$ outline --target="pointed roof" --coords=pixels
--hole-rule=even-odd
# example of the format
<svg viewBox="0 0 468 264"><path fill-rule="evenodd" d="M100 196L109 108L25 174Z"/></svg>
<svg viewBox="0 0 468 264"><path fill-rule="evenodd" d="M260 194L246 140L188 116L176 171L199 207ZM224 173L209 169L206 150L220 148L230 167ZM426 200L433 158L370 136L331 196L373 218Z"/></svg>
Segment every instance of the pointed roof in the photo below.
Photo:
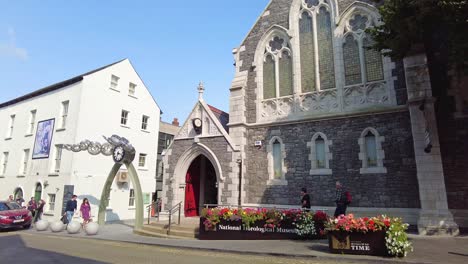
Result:
<svg viewBox="0 0 468 264"><path fill-rule="evenodd" d="M62 81L40 89L19 97L6 102L0 104L0 108L1 108L15 104L35 97L48 93L79 82L83 80L84 76L90 75L105 69L121 62L128 59L126 58L110 64L102 67L82 74L66 80Z"/></svg>
<svg viewBox="0 0 468 264"><path fill-rule="evenodd" d="M229 133L229 129L227 125L229 122L229 114L211 105L207 104L209 108L213 113L221 124L225 130L225 131Z"/></svg>

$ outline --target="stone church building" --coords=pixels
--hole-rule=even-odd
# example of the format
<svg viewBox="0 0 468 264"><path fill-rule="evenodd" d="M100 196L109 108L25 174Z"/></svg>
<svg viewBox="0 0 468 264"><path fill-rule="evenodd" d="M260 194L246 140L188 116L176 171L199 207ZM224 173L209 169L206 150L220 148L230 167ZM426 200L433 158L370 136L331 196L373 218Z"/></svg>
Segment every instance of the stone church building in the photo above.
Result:
<svg viewBox="0 0 468 264"><path fill-rule="evenodd" d="M203 98L204 86L199 87L199 100L164 157L164 179L163 202L166 210L181 202L187 216L197 216L205 204L256 206L297 207L300 203L300 189L305 186L311 195L313 209L328 209L329 215L334 213L335 182L340 180L353 196L353 202L348 211L361 215L385 214L404 217L405 221L418 226L420 232L429 234L458 233L458 227L468 227L468 194L468 184L465 180L451 190L446 188L446 182L457 182L454 177L466 177L466 172L449 174L441 150L425 55L417 54L402 61L395 61L367 48L373 41L364 30L379 23L379 15L373 1L329 0L271 0L247 36L234 51L236 72L230 91L230 107L229 115L207 104ZM454 191L460 194L451 201L462 205L453 209L447 198Z"/></svg>

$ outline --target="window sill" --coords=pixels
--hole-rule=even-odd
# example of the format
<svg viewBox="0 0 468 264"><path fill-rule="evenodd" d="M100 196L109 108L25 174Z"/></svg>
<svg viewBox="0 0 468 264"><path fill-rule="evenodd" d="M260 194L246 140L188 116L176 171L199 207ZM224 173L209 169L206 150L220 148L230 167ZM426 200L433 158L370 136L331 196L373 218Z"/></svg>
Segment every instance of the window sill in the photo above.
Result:
<svg viewBox="0 0 468 264"><path fill-rule="evenodd" d="M115 92L119 92L120 94L120 90L119 90L115 88L110 87L109 89L115 91Z"/></svg>
<svg viewBox="0 0 468 264"><path fill-rule="evenodd" d="M141 171L147 171L150 169L143 167L139 167L138 170Z"/></svg>
<svg viewBox="0 0 468 264"><path fill-rule="evenodd" d="M128 129L130 129L130 127L125 125L121 124L121 127Z"/></svg>
<svg viewBox="0 0 468 264"><path fill-rule="evenodd" d="M267 185L273 185L284 186L288 185L288 181L283 179L270 179L269 181L268 179Z"/></svg>
<svg viewBox="0 0 468 264"><path fill-rule="evenodd" d="M361 168L360 170L360 174L383 174L387 173L387 169L384 167L372 167L368 168Z"/></svg>
<svg viewBox="0 0 468 264"><path fill-rule="evenodd" d="M48 216L53 216L56 215L52 212L44 212L43 215Z"/></svg>
<svg viewBox="0 0 468 264"><path fill-rule="evenodd" d="M129 207L128 210L136 210L136 207Z"/></svg>
<svg viewBox="0 0 468 264"><path fill-rule="evenodd" d="M12 138L13 137L9 137L5 138L5 141L11 140Z"/></svg>
<svg viewBox="0 0 468 264"><path fill-rule="evenodd" d="M21 174L22 175L17 175L17 178L25 178L25 175Z"/></svg>
<svg viewBox="0 0 468 264"><path fill-rule="evenodd" d="M65 128L59 128L55 130L57 131L55 132L59 132L64 131L67 129Z"/></svg>
<svg viewBox="0 0 468 264"><path fill-rule="evenodd" d="M50 177L58 177L59 175L59 173L51 173L47 175Z"/></svg>
<svg viewBox="0 0 468 264"><path fill-rule="evenodd" d="M135 99L138 99L136 96L132 95L129 94L128 96Z"/></svg>
<svg viewBox="0 0 468 264"><path fill-rule="evenodd" d="M29 137L33 136L33 134L26 134L25 137Z"/></svg>
<svg viewBox="0 0 468 264"><path fill-rule="evenodd" d="M311 169L309 173L311 175L332 175L332 170L330 169Z"/></svg>
<svg viewBox="0 0 468 264"><path fill-rule="evenodd" d="M151 132L147 130L141 129L142 132L150 134L148 133L152 133Z"/></svg>

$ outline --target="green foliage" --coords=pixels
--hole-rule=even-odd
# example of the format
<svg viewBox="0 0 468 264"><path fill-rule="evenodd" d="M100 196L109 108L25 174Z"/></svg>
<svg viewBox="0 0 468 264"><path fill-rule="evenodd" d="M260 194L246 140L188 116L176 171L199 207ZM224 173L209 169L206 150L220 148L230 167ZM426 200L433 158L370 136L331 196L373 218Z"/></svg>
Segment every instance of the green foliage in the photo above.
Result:
<svg viewBox="0 0 468 264"><path fill-rule="evenodd" d="M408 252L413 251L413 248L411 244L408 240L406 231L409 225L401 222L403 221L399 218L394 218L389 228L386 233L386 246L389 254L393 256L401 257L405 257Z"/></svg>
<svg viewBox="0 0 468 264"><path fill-rule="evenodd" d="M383 24L367 30L372 36L375 41L373 48L395 59L400 59L416 48L424 48L426 52L440 56L446 57L448 65L458 69L466 69L468 62L468 0L384 0L382 4L379 6L379 10Z"/></svg>
<svg viewBox="0 0 468 264"><path fill-rule="evenodd" d="M302 212L304 213L298 215L296 222L294 223L298 235L304 237L311 237L315 235L316 235L316 229L314 220L314 213L312 212Z"/></svg>

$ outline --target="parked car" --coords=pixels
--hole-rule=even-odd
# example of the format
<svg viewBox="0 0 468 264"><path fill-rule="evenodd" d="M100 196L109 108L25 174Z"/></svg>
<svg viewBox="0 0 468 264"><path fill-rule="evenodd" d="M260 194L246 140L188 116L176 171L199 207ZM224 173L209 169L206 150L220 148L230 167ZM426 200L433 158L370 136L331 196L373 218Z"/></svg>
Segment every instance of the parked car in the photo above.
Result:
<svg viewBox="0 0 468 264"><path fill-rule="evenodd" d="M32 216L30 211L25 208L23 208L15 202L0 201L0 229L13 228L21 227L26 228L30 228L32 221Z"/></svg>

